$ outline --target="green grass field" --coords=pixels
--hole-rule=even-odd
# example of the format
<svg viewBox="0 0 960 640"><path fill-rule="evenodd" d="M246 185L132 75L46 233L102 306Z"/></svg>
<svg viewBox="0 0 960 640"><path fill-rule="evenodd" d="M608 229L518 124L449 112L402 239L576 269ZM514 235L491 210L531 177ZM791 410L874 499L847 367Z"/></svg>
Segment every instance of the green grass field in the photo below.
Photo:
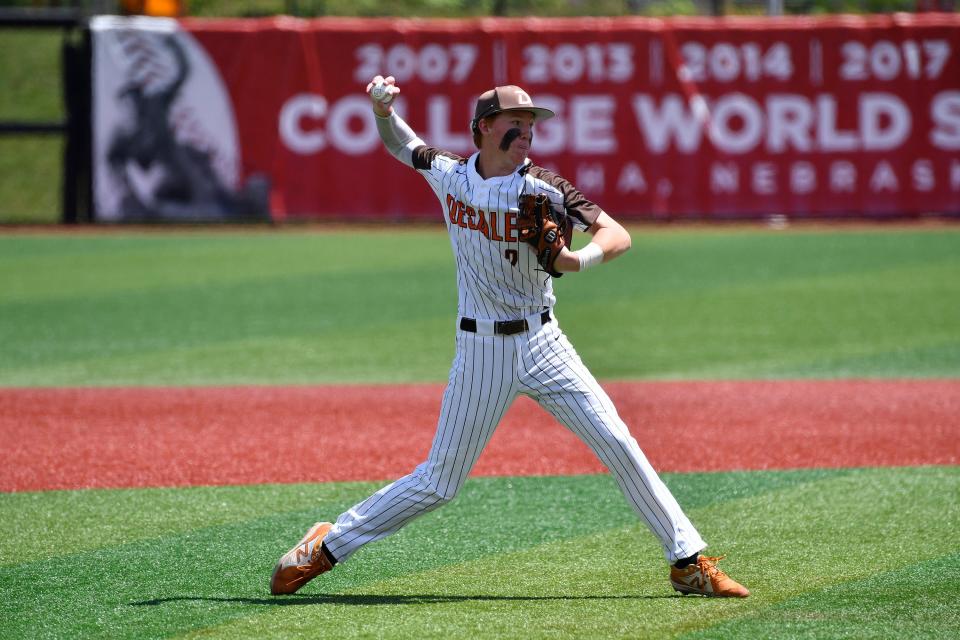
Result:
<svg viewBox="0 0 960 640"><path fill-rule="evenodd" d="M754 591L750 599L734 602L675 596L667 583L665 564L655 541L636 521L608 476L473 479L455 502L354 557L295 596L275 598L266 594L272 563L317 515L332 517L379 486L375 483L8 494L0 500L4 534L0 544L0 637L143 637L292 638L296 637L473 638L945 638L960 635L958 512L960 473L957 468L917 468L667 475L667 483L718 552L731 554L724 566Z"/></svg>
<svg viewBox="0 0 960 640"><path fill-rule="evenodd" d="M69 491L0 494L0 638L292 638L305 637L380 638L945 638L960 635L960 542L960 470L956 467L673 473L665 479L715 553L730 554L721 565L754 591L745 601L674 597L656 541L638 523L608 476L473 478L455 502L362 552L294 597L272 598L266 586L273 563L315 519L333 518L383 482ZM448 240L438 228L376 230L258 230L0 234L0 386L324 383L442 381L453 355L454 275ZM727 228L667 230L635 227L633 251L603 268L557 281L560 321L596 375L602 379L960 377L960 228L872 228L857 230Z"/></svg>
<svg viewBox="0 0 960 640"><path fill-rule="evenodd" d="M0 386L385 382L444 381L451 361L456 295L449 241L440 229L422 227L410 230L298 232L286 231L0 235ZM559 320L598 378L637 379L896 377L957 377L960 368L960 229L772 232L767 230L658 231L634 228L634 250L601 270L557 280Z"/></svg>

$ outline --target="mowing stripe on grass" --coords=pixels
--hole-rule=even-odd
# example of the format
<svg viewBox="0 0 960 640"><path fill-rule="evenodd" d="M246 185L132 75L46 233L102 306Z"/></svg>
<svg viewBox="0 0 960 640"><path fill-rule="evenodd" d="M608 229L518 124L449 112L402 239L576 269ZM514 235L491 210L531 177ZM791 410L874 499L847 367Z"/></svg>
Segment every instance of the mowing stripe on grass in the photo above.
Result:
<svg viewBox="0 0 960 640"><path fill-rule="evenodd" d="M239 525L262 518L281 518L273 538L281 551L288 539L296 539L313 519L332 518L382 486L371 482L340 483L119 490L95 490L0 494L0 517L5 533L0 538L0 565L16 565L164 537L204 528ZM522 517L529 536L539 531L555 535L566 532L566 521L553 522L547 517L536 520L538 508L550 513L560 508L591 514L596 510L607 519L614 512L631 523L634 517L608 475L574 477L522 477L495 479L470 479L457 503L470 502L471 519L497 521L499 508L508 511L513 522ZM696 508L715 502L723 502L839 476L843 470L808 470L801 472L785 472L664 475L676 496L686 508ZM460 536L457 519L460 507L451 506L430 517L450 527L443 535ZM491 539L501 539L499 528ZM509 534L501 544L509 544Z"/></svg>
<svg viewBox="0 0 960 640"><path fill-rule="evenodd" d="M403 231L404 252L396 252L398 227L379 231L122 233L68 235L0 234L0 385L15 386L416 382L445 380L451 359L455 307L454 270L447 237L439 227ZM935 230L904 228L830 232L694 229L664 232L633 228L634 250L598 271L558 279L558 318L594 374L604 379L862 377L959 377L960 229L953 226ZM370 254L391 256L389 273L368 261Z"/></svg>
<svg viewBox="0 0 960 640"><path fill-rule="evenodd" d="M310 487L248 487L249 499L236 499L237 488L202 488L178 491L191 497L181 506L186 522L168 533L119 544L116 523L130 517L122 500L112 514L104 497L117 492L76 492L72 512L44 515L44 494L35 494L33 509L47 524L27 531L5 530L4 567L0 568L0 637L82 636L147 637L195 632L206 637L315 637L318 631L340 637L609 637L668 636L763 614L776 617L776 606L839 584L849 584L958 551L954 537L960 469L933 468L670 475L665 478L715 551L731 553L724 565L755 592L743 603L671 596L662 555L653 538L637 523L607 476L474 479L457 501L361 553L292 597L272 598L266 595L271 564L316 517L328 517L369 488L359 484L316 505L303 504ZM66 554L56 548L56 524L83 528L75 537L102 541L100 547ZM161 498L159 511L176 520L162 489L139 492L144 502L132 519L157 517L150 500ZM205 501L213 510L226 495L234 499L221 508L220 524L200 525ZM1 516L24 507L24 494L0 496ZM88 497L98 518L75 519ZM936 628L933 620L916 628L918 637ZM63 506L63 495L51 494L50 508ZM32 561L10 564L10 554L22 554ZM814 599L812 613L821 612L823 602Z"/></svg>

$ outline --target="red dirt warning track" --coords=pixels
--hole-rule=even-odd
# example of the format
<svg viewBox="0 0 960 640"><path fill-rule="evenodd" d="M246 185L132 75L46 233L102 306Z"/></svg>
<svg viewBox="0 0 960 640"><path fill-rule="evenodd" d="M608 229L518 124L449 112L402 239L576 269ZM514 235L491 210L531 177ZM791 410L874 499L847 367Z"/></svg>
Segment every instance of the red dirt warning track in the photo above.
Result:
<svg viewBox="0 0 960 640"><path fill-rule="evenodd" d="M392 479L408 472L426 456L438 416L442 385L374 386L165 388L0 389L0 491ZM657 470L678 472L784 468L944 464L960 463L960 381L860 381L680 382L609 383L605 386L632 432ZM592 473L604 470L585 446L528 399L521 399L511 408L474 471L474 475L542 475Z"/></svg>

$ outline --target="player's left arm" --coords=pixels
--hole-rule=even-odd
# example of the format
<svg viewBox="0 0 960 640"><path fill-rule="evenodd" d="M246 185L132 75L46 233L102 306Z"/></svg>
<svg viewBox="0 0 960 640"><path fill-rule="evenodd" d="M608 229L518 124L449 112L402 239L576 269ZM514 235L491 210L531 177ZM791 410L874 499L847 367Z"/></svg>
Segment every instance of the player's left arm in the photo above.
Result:
<svg viewBox="0 0 960 640"><path fill-rule="evenodd" d="M589 244L577 251L573 251L566 247L562 249L556 260L554 267L558 272L576 272L595 265L612 260L629 250L631 246L631 238L629 232L615 220L605 212L601 211L596 220L586 231L592 236Z"/></svg>

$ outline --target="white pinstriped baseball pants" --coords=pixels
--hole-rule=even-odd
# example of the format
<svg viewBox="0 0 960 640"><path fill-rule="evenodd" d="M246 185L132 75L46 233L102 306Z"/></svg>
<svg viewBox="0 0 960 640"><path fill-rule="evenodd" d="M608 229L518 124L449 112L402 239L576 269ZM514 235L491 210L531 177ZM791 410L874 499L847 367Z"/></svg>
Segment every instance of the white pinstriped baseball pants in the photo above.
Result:
<svg viewBox="0 0 960 640"><path fill-rule="evenodd" d="M530 317L531 331L506 337L458 331L456 355L443 398L437 431L427 460L408 475L387 486L341 515L325 539L329 551L342 562L364 545L394 533L414 519L454 499L503 416L518 394L529 395L586 443L609 469L630 505L662 544L669 563L690 556L707 546L657 474L618 415L610 399L584 365L555 320L541 327L538 316Z"/></svg>

